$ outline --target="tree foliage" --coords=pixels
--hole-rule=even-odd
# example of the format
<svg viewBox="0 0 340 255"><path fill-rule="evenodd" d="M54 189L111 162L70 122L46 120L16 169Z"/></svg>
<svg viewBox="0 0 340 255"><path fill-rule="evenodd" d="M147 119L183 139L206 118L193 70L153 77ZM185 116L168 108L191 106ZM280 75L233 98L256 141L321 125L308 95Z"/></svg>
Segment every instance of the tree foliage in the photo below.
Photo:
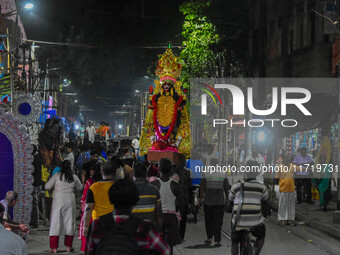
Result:
<svg viewBox="0 0 340 255"><path fill-rule="evenodd" d="M209 5L209 1L197 0L199 1L186 2L180 6L180 11L185 17L183 26L182 35L184 38L182 45L184 48L182 51L180 56L183 62L181 81L182 80L185 88L189 86L188 82L189 78L198 77L213 77L216 73L216 69L215 65L217 56L212 47L219 43L220 38L216 30L216 27L209 21L208 17L204 15L204 11Z"/></svg>

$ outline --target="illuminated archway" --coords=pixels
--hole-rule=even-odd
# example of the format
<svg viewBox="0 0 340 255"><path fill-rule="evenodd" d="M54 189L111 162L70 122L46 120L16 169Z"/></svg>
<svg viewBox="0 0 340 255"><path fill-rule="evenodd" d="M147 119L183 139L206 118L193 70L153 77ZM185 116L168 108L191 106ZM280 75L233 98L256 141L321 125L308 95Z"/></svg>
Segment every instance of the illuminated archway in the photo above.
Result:
<svg viewBox="0 0 340 255"><path fill-rule="evenodd" d="M13 219L14 221L29 224L31 216L32 204L33 178L32 174L33 170L33 157L31 154L33 149L30 143L30 137L27 133L27 128L23 125L21 125L21 119L14 117L12 113L6 112L0 107L0 131L2 140L7 144L3 146L3 151L4 154L7 147L7 155L11 155L10 150L12 151L12 156L13 160L8 159L8 167L13 169L6 169L5 173L6 177L0 179L1 185L5 185L6 188L11 188L18 193L18 200L14 208ZM7 183L9 176L12 176L12 185ZM1 192L5 192L9 190L1 191Z"/></svg>

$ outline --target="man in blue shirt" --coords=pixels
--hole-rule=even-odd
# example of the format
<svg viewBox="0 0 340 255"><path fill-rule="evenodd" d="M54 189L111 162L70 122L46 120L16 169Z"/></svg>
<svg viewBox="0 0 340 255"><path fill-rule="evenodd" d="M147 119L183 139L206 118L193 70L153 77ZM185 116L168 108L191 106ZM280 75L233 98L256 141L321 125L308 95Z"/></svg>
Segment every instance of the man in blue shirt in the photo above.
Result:
<svg viewBox="0 0 340 255"><path fill-rule="evenodd" d="M301 171L301 172L296 173L296 181L295 179L296 184L297 200L297 204L301 204L302 202L301 186L305 185L305 187L307 195L307 203L312 204L311 183L311 177L312 177L310 173L305 171ZM301 147L300 150L300 154L296 155L293 161L293 163L297 165L303 167L301 168L306 169L307 165L304 164L307 164L312 165L313 161L311 156L307 154L307 150L305 147Z"/></svg>

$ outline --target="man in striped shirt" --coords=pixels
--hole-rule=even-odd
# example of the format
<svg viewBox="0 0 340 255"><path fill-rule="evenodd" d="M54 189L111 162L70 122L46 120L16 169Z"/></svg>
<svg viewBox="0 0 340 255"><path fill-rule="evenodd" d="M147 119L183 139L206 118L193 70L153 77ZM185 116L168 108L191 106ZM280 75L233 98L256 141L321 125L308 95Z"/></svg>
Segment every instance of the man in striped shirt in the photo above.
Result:
<svg viewBox="0 0 340 255"><path fill-rule="evenodd" d="M147 169L145 165L141 163L136 163L133 169L134 173L135 181L139 194L139 200L137 204L133 209L133 214L142 219L147 219L153 222L158 228L161 231L163 227L163 223L162 210L160 195L159 190L155 186L151 184L146 182Z"/></svg>
<svg viewBox="0 0 340 255"><path fill-rule="evenodd" d="M231 249L232 255L238 255L238 245L242 239L245 230L251 230L252 235L257 238L255 245L256 247L256 255L260 253L264 243L266 229L263 223L263 215L265 218L267 213L265 210L267 201L269 197L267 187L256 180L256 178L260 169L260 164L255 161L248 161L246 165L250 171L246 173L243 190L243 200L239 215L237 215L239 203L242 197L241 190L241 181L237 182L232 185L229 195L229 200L234 204L233 208L232 225L232 230L231 237L232 245Z"/></svg>

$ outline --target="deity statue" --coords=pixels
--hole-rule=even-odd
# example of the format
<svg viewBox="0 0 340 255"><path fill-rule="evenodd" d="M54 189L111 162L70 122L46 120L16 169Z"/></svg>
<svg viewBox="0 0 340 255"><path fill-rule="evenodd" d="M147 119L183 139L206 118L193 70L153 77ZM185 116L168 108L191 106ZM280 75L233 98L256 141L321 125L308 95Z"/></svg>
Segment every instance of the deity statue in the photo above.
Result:
<svg viewBox="0 0 340 255"><path fill-rule="evenodd" d="M150 85L149 92L149 101L150 103L145 122L142 131L140 142L140 155L144 155L148 153L149 150L156 151L172 151L182 153L185 157L189 157L190 153L190 126L187 105L186 89L182 90L182 83L177 80L181 72L181 66L179 58L175 56L169 47L164 54L160 56L155 74L160 78L154 81L155 88Z"/></svg>

